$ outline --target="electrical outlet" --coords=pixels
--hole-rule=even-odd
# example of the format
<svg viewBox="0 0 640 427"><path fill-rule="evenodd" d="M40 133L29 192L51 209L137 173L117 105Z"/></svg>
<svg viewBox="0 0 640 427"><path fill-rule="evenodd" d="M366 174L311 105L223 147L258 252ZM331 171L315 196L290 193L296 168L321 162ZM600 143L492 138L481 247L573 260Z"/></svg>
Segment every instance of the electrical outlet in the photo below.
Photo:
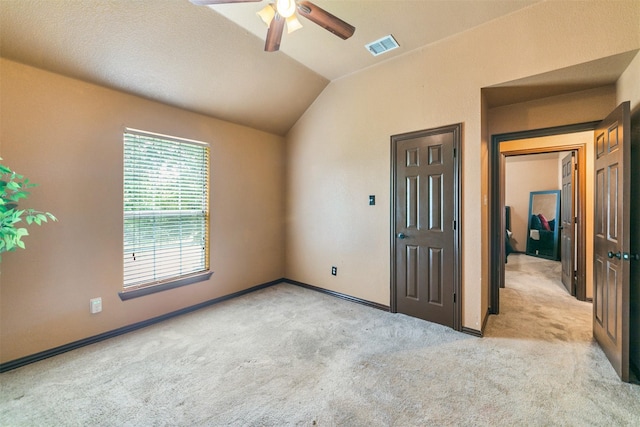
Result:
<svg viewBox="0 0 640 427"><path fill-rule="evenodd" d="M337 268L336 266L332 266L331 270L331 274L335 276L337 275Z"/></svg>
<svg viewBox="0 0 640 427"><path fill-rule="evenodd" d="M102 311L102 302L101 297L96 298L90 299L90 314L94 314L98 313Z"/></svg>

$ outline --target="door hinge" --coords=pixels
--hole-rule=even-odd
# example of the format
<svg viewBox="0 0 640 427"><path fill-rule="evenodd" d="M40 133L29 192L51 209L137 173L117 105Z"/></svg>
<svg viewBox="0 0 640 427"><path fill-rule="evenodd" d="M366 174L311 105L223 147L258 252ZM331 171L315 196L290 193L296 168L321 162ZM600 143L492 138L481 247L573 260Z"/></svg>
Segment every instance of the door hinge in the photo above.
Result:
<svg viewBox="0 0 640 427"><path fill-rule="evenodd" d="M576 163L574 163L574 170L576 170L577 172L578 168L578 164Z"/></svg>
<svg viewBox="0 0 640 427"><path fill-rule="evenodd" d="M457 154L456 148L453 148L453 157L455 158Z"/></svg>
<svg viewBox="0 0 640 427"><path fill-rule="evenodd" d="M454 293L453 296L453 302L456 303L456 293Z"/></svg>
<svg viewBox="0 0 640 427"><path fill-rule="evenodd" d="M454 219L452 226L453 224L453 230L456 230L456 226L457 226L456 222Z"/></svg>

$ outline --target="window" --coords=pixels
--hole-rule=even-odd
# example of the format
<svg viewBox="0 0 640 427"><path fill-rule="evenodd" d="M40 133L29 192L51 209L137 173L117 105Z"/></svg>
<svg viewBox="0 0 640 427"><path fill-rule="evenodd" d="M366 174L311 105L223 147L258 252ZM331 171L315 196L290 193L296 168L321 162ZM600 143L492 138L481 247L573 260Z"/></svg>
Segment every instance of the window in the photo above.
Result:
<svg viewBox="0 0 640 427"><path fill-rule="evenodd" d="M124 135L124 290L120 295L123 300L134 296L125 296L132 291L143 290L138 296L210 278L209 265L209 196L208 192L209 172L209 144L127 129Z"/></svg>

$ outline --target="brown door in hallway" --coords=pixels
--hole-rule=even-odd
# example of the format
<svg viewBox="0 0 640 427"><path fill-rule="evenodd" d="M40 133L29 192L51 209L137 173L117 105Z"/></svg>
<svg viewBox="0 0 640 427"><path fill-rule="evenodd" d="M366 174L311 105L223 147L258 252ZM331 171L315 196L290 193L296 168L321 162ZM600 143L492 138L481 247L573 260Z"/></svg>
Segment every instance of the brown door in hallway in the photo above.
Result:
<svg viewBox="0 0 640 427"><path fill-rule="evenodd" d="M629 271L630 231L630 102L625 102L613 111L598 127L594 135L595 155L595 208L594 241L594 288L593 311L593 334L621 379L625 381L629 381L629 319L630 279Z"/></svg>
<svg viewBox="0 0 640 427"><path fill-rule="evenodd" d="M392 260L392 310L433 322L459 329L459 291L458 233L459 223L458 168L460 125L440 128L400 135L392 137L393 179Z"/></svg>
<svg viewBox="0 0 640 427"><path fill-rule="evenodd" d="M575 207L575 155L573 152L562 159L562 179L561 202L561 238L560 243L561 247L562 277L562 282L571 295L576 295L575 282L575 271L574 262L576 253L574 244L575 240L575 215L574 211Z"/></svg>

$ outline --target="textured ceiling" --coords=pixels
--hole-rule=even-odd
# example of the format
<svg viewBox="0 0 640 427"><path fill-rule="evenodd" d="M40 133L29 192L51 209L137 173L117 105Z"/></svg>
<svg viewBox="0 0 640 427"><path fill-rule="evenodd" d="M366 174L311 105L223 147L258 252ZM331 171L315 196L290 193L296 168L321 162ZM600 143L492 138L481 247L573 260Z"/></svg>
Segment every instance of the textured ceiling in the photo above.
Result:
<svg viewBox="0 0 640 427"><path fill-rule="evenodd" d="M281 135L285 134L311 104L330 81L433 43L536 3L539 0L438 0L418 1L396 0L313 0L316 4L357 27L354 36L344 41L301 17L302 29L290 35L284 34L280 52L268 53L263 51L266 28L255 14L268 2L220 5L214 7L196 6L186 0L0 0L0 55L6 58L215 117ZM363 45L388 34L394 34L401 48L377 57L371 56ZM513 93L513 87L508 90L497 88L491 93L499 103L502 92Z"/></svg>
<svg viewBox="0 0 640 427"><path fill-rule="evenodd" d="M284 33L280 50L330 80L349 74L448 37L535 3L540 0L493 0L489 1L467 0L313 0L312 2L356 27L355 35L344 41L302 17L298 18L304 28L290 35ZM255 14L273 0L263 0L258 3L227 4L210 7L262 39L266 36L267 28ZM375 58L366 50L365 45L391 33L399 43L400 48Z"/></svg>
<svg viewBox="0 0 640 427"><path fill-rule="evenodd" d="M207 7L196 7L187 0L101 1L28 0L9 1L0 0L0 55L6 58L183 108L281 135L289 129L328 83L326 79L284 55L268 55L264 53L262 41Z"/></svg>

